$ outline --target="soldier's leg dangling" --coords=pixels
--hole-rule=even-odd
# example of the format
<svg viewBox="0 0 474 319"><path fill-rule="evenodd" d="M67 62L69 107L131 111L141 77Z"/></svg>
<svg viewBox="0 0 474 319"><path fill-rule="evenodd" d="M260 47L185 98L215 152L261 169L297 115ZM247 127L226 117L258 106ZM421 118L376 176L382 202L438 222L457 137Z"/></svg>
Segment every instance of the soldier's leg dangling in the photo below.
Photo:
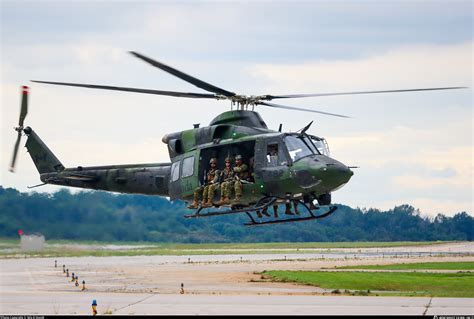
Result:
<svg viewBox="0 0 474 319"><path fill-rule="evenodd" d="M194 194L194 199L192 204L187 207L190 209L197 209L199 206L199 198L201 194L203 191L203 187L199 187L195 189Z"/></svg>
<svg viewBox="0 0 474 319"><path fill-rule="evenodd" d="M242 193L242 183L238 180L236 180L234 184L235 196L234 202L239 203L241 199Z"/></svg>

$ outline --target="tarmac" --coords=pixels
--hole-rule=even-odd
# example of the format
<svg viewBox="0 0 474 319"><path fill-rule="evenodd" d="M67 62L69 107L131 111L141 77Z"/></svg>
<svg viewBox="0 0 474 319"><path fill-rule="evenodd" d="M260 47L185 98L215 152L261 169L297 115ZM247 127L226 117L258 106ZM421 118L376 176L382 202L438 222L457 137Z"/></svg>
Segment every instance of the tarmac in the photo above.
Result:
<svg viewBox="0 0 474 319"><path fill-rule="evenodd" d="M343 249L318 251L307 253L269 253L242 255L146 256L108 257L26 258L0 259L0 315L92 314L91 302L96 299L98 314L219 315L438 315L474 315L474 298L341 296L319 287L271 282L262 279L260 272L266 270L316 270L346 265L399 263L435 261L474 261L474 244L469 242L426 246L368 249ZM62 264L78 276L78 287L63 273ZM86 282L86 289L82 291L82 279Z"/></svg>

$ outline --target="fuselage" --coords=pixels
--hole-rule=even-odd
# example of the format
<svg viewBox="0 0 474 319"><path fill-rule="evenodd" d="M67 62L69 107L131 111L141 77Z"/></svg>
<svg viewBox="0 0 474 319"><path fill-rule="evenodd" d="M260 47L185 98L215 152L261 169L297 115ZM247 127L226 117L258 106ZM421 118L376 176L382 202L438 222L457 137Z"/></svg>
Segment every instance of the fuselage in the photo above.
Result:
<svg viewBox="0 0 474 319"><path fill-rule="evenodd" d="M139 164L64 168L54 155L30 128L27 133L29 137L26 145L40 173L41 180L46 183L67 186L116 192L168 196L172 199L192 200L194 190L204 184L204 178L210 158L217 158L219 168L224 168L224 158L241 155L245 164L249 167L251 179L243 182L242 201L249 204L254 203L264 196L293 199L308 198L314 199L323 194L328 194L346 184L353 174L347 166L330 157L328 147L324 139L312 135L293 133L283 133L268 129L257 112L239 110L223 113L214 119L209 126L179 132L166 135L163 140L168 146L171 162L166 163Z"/></svg>

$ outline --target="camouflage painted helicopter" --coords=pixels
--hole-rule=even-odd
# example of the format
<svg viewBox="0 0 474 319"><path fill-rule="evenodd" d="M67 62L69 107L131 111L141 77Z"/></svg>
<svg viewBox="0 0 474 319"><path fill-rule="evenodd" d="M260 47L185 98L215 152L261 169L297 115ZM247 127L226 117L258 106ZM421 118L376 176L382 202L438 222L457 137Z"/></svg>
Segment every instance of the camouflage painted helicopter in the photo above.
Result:
<svg viewBox="0 0 474 319"><path fill-rule="evenodd" d="M31 82L89 88L132 92L179 97L230 100L231 110L220 114L204 127L197 125L192 129L165 135L161 140L167 145L171 163L140 164L65 168L31 127L23 127L27 111L28 87L23 86L23 91L19 124L15 129L18 133L10 169L14 171L20 141L23 133L28 136L26 147L40 175L42 185L51 184L124 193L132 193L165 196L173 200L180 199L188 202L193 200L194 191L204 183L209 161L213 158L217 159L217 167L224 167L225 158L241 155L250 169L250 179L241 181L242 195L238 202L227 205L206 207L202 205L192 214L184 216L190 218L242 213L246 213L250 220L246 225L258 225L318 219L328 216L338 208L331 204L331 193L345 185L353 174L351 168L330 157L329 148L326 139L306 133L312 122L296 133L281 132L281 124L278 131L269 129L259 114L253 110L255 106L264 106L311 112L340 117L348 117L343 115L271 103L267 101L279 99L342 95L456 89L461 87L451 87L357 92L247 96L228 91L205 82L136 52L129 52L136 57L160 69L211 93L191 93L87 84L40 81ZM287 216L278 217L277 210L280 203L285 203ZM270 216L266 211L273 205L275 216ZM296 213L287 210L292 202ZM213 201L218 200L218 191ZM305 211L300 214L298 207Z"/></svg>

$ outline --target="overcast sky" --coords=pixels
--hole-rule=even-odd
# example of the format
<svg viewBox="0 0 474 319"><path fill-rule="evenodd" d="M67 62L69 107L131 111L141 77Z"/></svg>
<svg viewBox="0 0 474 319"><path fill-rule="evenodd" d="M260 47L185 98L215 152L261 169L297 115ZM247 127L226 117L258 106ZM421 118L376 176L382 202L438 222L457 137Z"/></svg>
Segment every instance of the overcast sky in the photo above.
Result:
<svg viewBox="0 0 474 319"><path fill-rule="evenodd" d="M228 101L200 100L45 85L30 83L30 79L98 84L193 92L203 91L139 60L127 52L134 50L225 89L242 94L293 94L457 86L471 87L463 90L344 96L285 100L285 104L352 116L348 119L294 111L256 108L270 127L276 129L281 122L285 131L295 131L314 121L309 133L327 138L334 158L350 166L360 166L348 184L333 194L333 201L356 207L389 209L401 204L414 205L424 216L442 213L450 216L461 211L473 212L473 111L472 87L473 77L473 1L222 1L216 2L178 1L1 1L1 185L27 191L26 187L40 183L38 174L25 148L21 148L15 175L7 172L16 135L12 128L18 123L21 84L31 86L30 110L25 123L32 126L65 166L169 162L167 150L161 139L164 134L191 128L193 123L208 124L214 117L231 108ZM43 186L36 191L57 191L57 186Z"/></svg>

